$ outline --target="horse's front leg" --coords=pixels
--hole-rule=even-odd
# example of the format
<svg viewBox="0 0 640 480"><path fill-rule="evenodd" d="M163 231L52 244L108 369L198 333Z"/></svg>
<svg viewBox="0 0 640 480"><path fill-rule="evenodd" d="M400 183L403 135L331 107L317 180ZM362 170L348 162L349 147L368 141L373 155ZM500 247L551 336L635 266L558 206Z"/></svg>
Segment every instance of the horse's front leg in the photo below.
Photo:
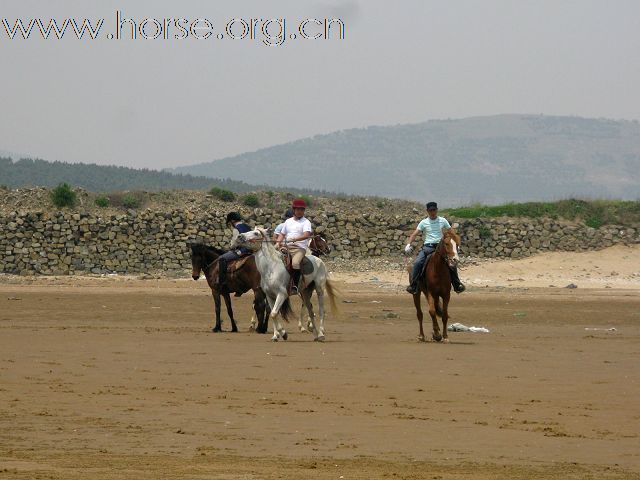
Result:
<svg viewBox="0 0 640 480"><path fill-rule="evenodd" d="M276 299L273 304L272 310L269 317L272 317L273 325L273 334L272 341L277 341L281 338L287 340L288 336L287 332L283 328L279 317L279 313L280 309L285 301L287 300L288 296L286 291L278 293Z"/></svg>
<svg viewBox="0 0 640 480"><path fill-rule="evenodd" d="M250 330L255 331L259 333L264 333L260 331L260 329L263 323L264 309L264 300L260 298L258 293L254 289L254 300L253 302L254 312L252 315L250 323Z"/></svg>
<svg viewBox="0 0 640 480"><path fill-rule="evenodd" d="M437 319L437 309L438 297L434 297L431 293L427 293L427 298L429 305L429 313L432 319L433 329L432 339L439 342L442 340L442 335L440 334L439 327Z"/></svg>
<svg viewBox="0 0 640 480"><path fill-rule="evenodd" d="M314 340L317 341L319 340L319 331L315 323L315 315L313 311L313 307L311 301L313 290L311 289L306 289L302 291L303 306L300 317L302 320L304 310L306 309L308 314L309 322L309 327L312 332L314 336Z"/></svg>
<svg viewBox="0 0 640 480"><path fill-rule="evenodd" d="M304 297L304 291L301 293L302 303L298 319L298 327L300 332L306 332L308 331L303 324L303 320L304 316L306 303Z"/></svg>
<svg viewBox="0 0 640 480"><path fill-rule="evenodd" d="M257 321L257 326L255 326L255 331L258 333L267 333L268 330L267 319L270 312L270 306L264 293L261 289L256 289L258 290L254 290L254 305L255 317L252 317L252 322Z"/></svg>
<svg viewBox="0 0 640 480"><path fill-rule="evenodd" d="M232 332L238 332L238 329L236 323L234 319L232 307L231 303L231 299L229 293L224 293L223 295L228 315L230 318L231 323L232 327Z"/></svg>
<svg viewBox="0 0 640 480"><path fill-rule="evenodd" d="M448 294L443 297L442 315L443 333L443 342L448 343L449 341L448 336L447 325L449 317L448 312L448 306L450 298Z"/></svg>
<svg viewBox="0 0 640 480"><path fill-rule="evenodd" d="M212 331L218 333L216 332L221 332L221 308L220 295L217 291L213 293L215 308L215 325Z"/></svg>
<svg viewBox="0 0 640 480"><path fill-rule="evenodd" d="M422 342L426 341L423 329L423 313L421 307L421 292L417 292L419 293L413 295L413 299L417 317L419 324L419 333L418 340Z"/></svg>

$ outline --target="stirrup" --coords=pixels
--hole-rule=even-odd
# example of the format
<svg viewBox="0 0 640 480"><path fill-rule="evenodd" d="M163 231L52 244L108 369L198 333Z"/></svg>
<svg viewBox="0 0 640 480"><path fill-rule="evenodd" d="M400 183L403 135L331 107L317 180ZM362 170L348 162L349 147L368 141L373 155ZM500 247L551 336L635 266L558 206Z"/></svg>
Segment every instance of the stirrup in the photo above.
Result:
<svg viewBox="0 0 640 480"><path fill-rule="evenodd" d="M414 286L410 285L406 287L406 291L411 294L414 295L417 293L417 290L412 287Z"/></svg>

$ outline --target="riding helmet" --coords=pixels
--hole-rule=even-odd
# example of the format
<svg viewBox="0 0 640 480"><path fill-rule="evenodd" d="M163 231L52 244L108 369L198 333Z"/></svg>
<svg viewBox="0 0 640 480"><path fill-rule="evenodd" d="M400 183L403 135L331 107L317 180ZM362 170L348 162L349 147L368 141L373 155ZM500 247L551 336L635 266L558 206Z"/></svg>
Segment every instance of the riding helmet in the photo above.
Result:
<svg viewBox="0 0 640 480"><path fill-rule="evenodd" d="M294 216L293 210L290 208L289 208L283 213L282 218L284 220L285 220Z"/></svg>
<svg viewBox="0 0 640 480"><path fill-rule="evenodd" d="M243 221L242 216L237 212L231 212L227 215L226 220L226 224L234 222Z"/></svg>
<svg viewBox="0 0 640 480"><path fill-rule="evenodd" d="M296 198L298 199L294 199L292 203L292 207L293 209L298 208L302 208L306 209L307 207L305 200L301 198Z"/></svg>

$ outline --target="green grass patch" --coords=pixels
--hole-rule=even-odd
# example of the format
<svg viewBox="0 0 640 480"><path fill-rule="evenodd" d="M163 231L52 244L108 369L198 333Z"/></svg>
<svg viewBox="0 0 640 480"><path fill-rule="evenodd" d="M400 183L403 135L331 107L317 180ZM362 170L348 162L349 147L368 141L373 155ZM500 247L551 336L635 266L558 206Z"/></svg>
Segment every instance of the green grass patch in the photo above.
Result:
<svg viewBox="0 0 640 480"><path fill-rule="evenodd" d="M94 201L95 205L99 207L104 208L108 207L110 203L109 197L105 195L101 195L97 197L96 197Z"/></svg>
<svg viewBox="0 0 640 480"><path fill-rule="evenodd" d="M609 224L628 225L640 222L640 201L592 200L566 199L555 202L541 202L511 203L497 206L473 205L465 207L443 210L444 214L455 217L465 218L518 217L540 218L544 217L561 218L568 220L580 221L591 227L595 228Z"/></svg>

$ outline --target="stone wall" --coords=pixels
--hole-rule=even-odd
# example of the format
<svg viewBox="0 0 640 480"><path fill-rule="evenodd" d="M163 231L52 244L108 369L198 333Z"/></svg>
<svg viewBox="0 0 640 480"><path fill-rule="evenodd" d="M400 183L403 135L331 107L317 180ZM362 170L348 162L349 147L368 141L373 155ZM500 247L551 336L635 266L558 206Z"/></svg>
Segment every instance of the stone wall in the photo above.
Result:
<svg viewBox="0 0 640 480"><path fill-rule="evenodd" d="M106 216L76 212L13 212L0 217L0 273L60 275L82 273L135 273L161 270L172 271L191 268L187 241L201 241L223 247L232 233L224 228L224 216L220 213L195 213L189 210L175 210L171 212L130 210L126 214ZM608 226L595 229L578 224L548 219L478 219L474 220L459 220L463 254L484 257L521 257L545 251L598 249L617 244L640 244L640 228ZM421 218L415 213L391 216L373 213L360 214L328 211L310 216L316 231L323 234L333 246L332 256L347 258L400 254L408 235ZM279 212L257 209L247 217L250 224L272 227L279 222Z"/></svg>

